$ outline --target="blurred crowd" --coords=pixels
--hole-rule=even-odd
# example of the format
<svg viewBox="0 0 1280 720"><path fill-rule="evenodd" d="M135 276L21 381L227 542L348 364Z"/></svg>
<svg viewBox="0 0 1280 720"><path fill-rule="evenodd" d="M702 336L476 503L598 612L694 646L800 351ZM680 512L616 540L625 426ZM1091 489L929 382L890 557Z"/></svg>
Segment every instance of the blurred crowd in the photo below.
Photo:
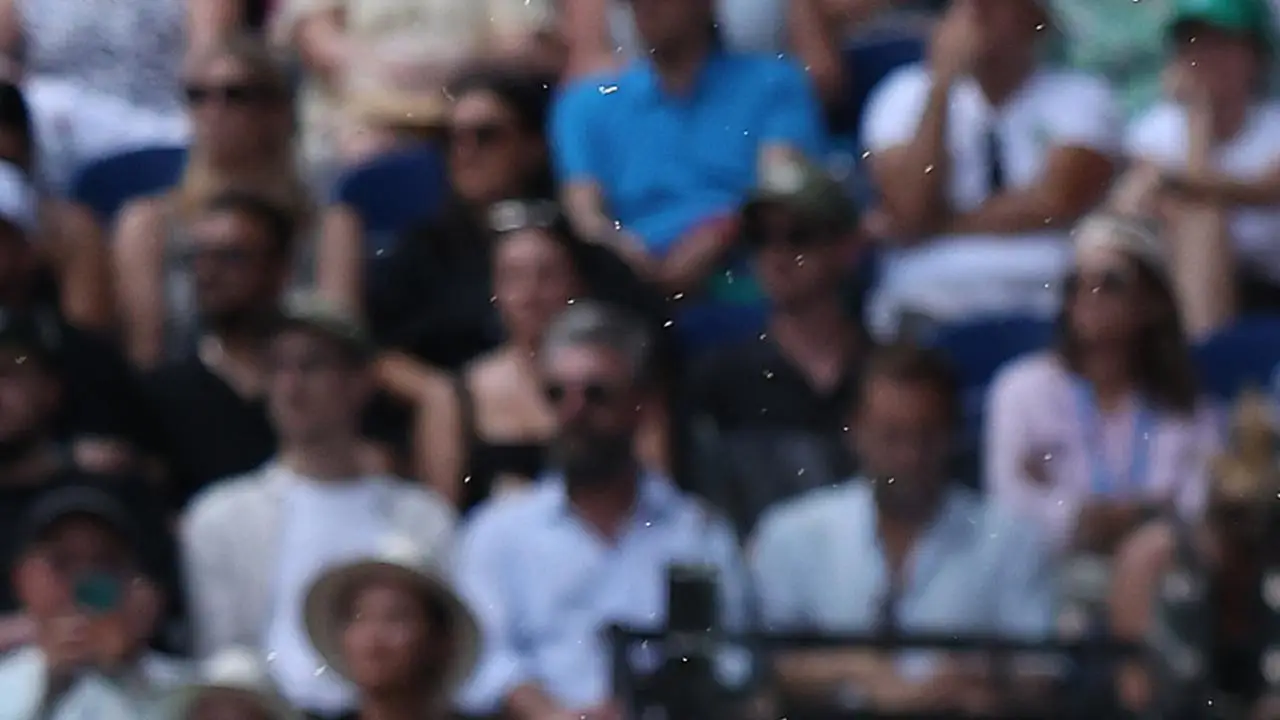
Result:
<svg viewBox="0 0 1280 720"><path fill-rule="evenodd" d="M1280 101L1273 92L1280 18L1265 0L135 0L0 0L0 568L0 720L447 720L622 720L643 715L619 675L659 678L670 718L840 717L849 712L1016 717L1280 718L1280 209ZM739 638L730 644L642 642L618 654L605 630L660 631L678 625ZM759 645L744 637L848 636L845 646ZM950 638L947 648L894 647L925 636ZM706 672L679 670L701 653Z"/></svg>

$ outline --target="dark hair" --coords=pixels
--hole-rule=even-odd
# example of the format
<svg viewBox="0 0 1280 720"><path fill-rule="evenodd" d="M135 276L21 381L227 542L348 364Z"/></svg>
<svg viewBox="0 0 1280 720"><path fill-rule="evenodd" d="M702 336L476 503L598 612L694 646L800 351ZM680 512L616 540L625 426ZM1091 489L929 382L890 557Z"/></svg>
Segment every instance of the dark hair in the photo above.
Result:
<svg viewBox="0 0 1280 720"><path fill-rule="evenodd" d="M35 164L35 146L33 125L29 107L24 94L20 87L10 82L0 82L0 130L11 131L18 135L25 156L21 158L5 158L29 175L33 173Z"/></svg>
<svg viewBox="0 0 1280 720"><path fill-rule="evenodd" d="M1161 410L1188 416L1195 411L1198 392L1194 363L1184 331L1177 303L1169 283L1147 264L1129 259L1134 268L1140 292L1158 305L1155 319L1140 330L1132 350L1136 384L1145 399ZM1056 323L1056 351L1070 370L1079 372L1080 350L1072 329L1068 299L1064 298Z"/></svg>
<svg viewBox="0 0 1280 720"><path fill-rule="evenodd" d="M960 384L956 372L947 357L940 351L903 340L887 345L875 347L864 364L860 384L862 388L858 398L864 398L871 383L876 380L886 379L905 384L926 386L936 393L943 405L943 409L948 422L957 423L961 416Z"/></svg>
<svg viewBox="0 0 1280 720"><path fill-rule="evenodd" d="M456 99L473 92L490 92L514 115L520 131L546 145L546 132L557 79L541 73L503 63L486 63L471 66L456 77L447 87L449 97ZM525 185L521 190L524 197L555 198L553 175L549 160L530 177L525 179Z"/></svg>
<svg viewBox="0 0 1280 720"><path fill-rule="evenodd" d="M271 201L259 195L245 191L229 190L216 194L205 202L202 209L206 213L211 214L223 212L241 214L260 224L267 230L272 251L286 258L292 254L297 231L297 224L291 214Z"/></svg>

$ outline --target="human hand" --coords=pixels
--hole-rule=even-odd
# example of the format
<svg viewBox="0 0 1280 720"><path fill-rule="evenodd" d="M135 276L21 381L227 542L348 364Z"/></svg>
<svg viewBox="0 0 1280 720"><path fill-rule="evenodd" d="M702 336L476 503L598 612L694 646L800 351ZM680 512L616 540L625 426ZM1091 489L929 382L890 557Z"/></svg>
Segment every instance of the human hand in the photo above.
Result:
<svg viewBox="0 0 1280 720"><path fill-rule="evenodd" d="M979 39L979 22L971 3L954 3L946 13L936 27L929 48L929 64L935 82L949 83L970 72L976 55Z"/></svg>
<svg viewBox="0 0 1280 720"><path fill-rule="evenodd" d="M89 618L77 611L49 619L42 626L39 633L38 644L45 658L47 670L51 678L64 679L72 676L84 668L93 665L95 655L94 638Z"/></svg>
<svg viewBox="0 0 1280 720"><path fill-rule="evenodd" d="M1109 554L1139 522L1147 506L1143 504L1125 501L1098 500L1090 502L1083 507L1078 515L1075 536L1075 542L1078 549L1101 554Z"/></svg>
<svg viewBox="0 0 1280 720"><path fill-rule="evenodd" d="M1166 96L1181 104L1190 108L1209 108L1211 104L1211 84L1204 76L1204 71L1186 62L1177 61L1165 68L1161 74L1162 87Z"/></svg>
<svg viewBox="0 0 1280 720"><path fill-rule="evenodd" d="M140 578L128 582L123 590L119 606L113 610L90 618L90 627L93 649L93 659L97 667L108 670L118 668L146 643L160 617L161 605L159 590L151 581Z"/></svg>

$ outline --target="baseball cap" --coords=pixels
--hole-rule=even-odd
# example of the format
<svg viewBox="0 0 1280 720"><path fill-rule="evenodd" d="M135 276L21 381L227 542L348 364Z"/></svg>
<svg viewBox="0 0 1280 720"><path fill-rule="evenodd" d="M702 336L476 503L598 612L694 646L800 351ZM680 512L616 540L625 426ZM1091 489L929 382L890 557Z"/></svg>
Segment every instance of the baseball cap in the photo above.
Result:
<svg viewBox="0 0 1280 720"><path fill-rule="evenodd" d="M0 220L8 223L27 235L33 234L37 227L37 195L35 189L21 169L9 161L0 161Z"/></svg>
<svg viewBox="0 0 1280 720"><path fill-rule="evenodd" d="M61 359L63 342L62 332L55 318L37 313L21 312L0 308L0 347L13 348L35 356L45 363L55 364Z"/></svg>
<svg viewBox="0 0 1280 720"><path fill-rule="evenodd" d="M1269 50L1274 46L1274 29L1270 7L1265 0L1175 0L1173 9L1166 26L1167 34L1172 37L1187 23L1198 23L1229 32L1253 36Z"/></svg>
<svg viewBox="0 0 1280 720"><path fill-rule="evenodd" d="M39 498L24 516L22 547L28 547L38 541L58 522L72 516L86 516L101 522L122 538L134 549L138 549L138 527L132 515L125 505L108 492L95 486L83 484L73 484L50 490Z"/></svg>
<svg viewBox="0 0 1280 720"><path fill-rule="evenodd" d="M788 156L767 161L761 171L759 184L742 209L743 218L749 225L763 207L773 205L785 207L803 221L834 232L843 232L855 227L858 221L858 212L838 182L827 173L807 159L799 156Z"/></svg>
<svg viewBox="0 0 1280 720"><path fill-rule="evenodd" d="M301 328L329 338L336 342L359 358L368 360L377 350L365 323L354 313L332 302L313 292L308 291L291 294L284 302L280 314L281 324L280 329Z"/></svg>

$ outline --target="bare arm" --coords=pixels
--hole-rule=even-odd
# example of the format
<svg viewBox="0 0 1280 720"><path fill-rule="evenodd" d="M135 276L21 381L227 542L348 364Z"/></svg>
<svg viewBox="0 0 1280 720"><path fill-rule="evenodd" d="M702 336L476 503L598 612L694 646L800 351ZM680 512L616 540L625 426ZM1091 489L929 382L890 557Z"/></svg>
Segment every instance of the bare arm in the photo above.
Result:
<svg viewBox="0 0 1280 720"><path fill-rule="evenodd" d="M347 206L336 205L326 209L322 218L317 253L316 282L318 292L332 302L358 312L363 310L364 285L363 278L363 253L364 235L362 223L356 212Z"/></svg>
<svg viewBox="0 0 1280 720"><path fill-rule="evenodd" d="M1104 198L1114 173L1114 164L1111 159L1095 151L1083 148L1063 147L1050 151L1041 180L1028 188L1001 193L990 198L974 211L954 217L948 224L947 232L1010 234L1069 227Z"/></svg>
<svg viewBox="0 0 1280 720"><path fill-rule="evenodd" d="M196 49L208 47L223 37L241 27L245 21L244 12L245 0L187 0L187 27L188 47Z"/></svg>
<svg viewBox="0 0 1280 720"><path fill-rule="evenodd" d="M1166 524L1150 524L1134 534L1118 552L1109 601L1109 613L1112 635L1120 641L1141 641L1147 636L1152 618L1152 601L1159 578L1167 568L1172 556L1174 542L1172 533ZM1151 702L1153 689L1146 669L1139 661L1129 661L1121 664L1116 677L1116 690L1122 704L1129 710L1141 711Z"/></svg>
<svg viewBox="0 0 1280 720"><path fill-rule="evenodd" d="M671 294L686 293L696 290L718 266L737 240L737 224L735 218L718 218L704 223L677 242L657 266L656 280L664 291Z"/></svg>
<svg viewBox="0 0 1280 720"><path fill-rule="evenodd" d="M24 67L25 45L22 21L14 0L0 0L0 77L15 83L22 78Z"/></svg>
<svg viewBox="0 0 1280 720"><path fill-rule="evenodd" d="M566 75L572 78L606 69L617 63L617 59L608 21L607 0L563 0L559 11L562 34L568 46L568 59Z"/></svg>
<svg viewBox="0 0 1280 720"><path fill-rule="evenodd" d="M164 199L151 198L129 203L122 212L117 224L111 246L113 274L117 278L128 278L128 282L115 282L116 302L121 314L126 355L138 368L149 369L161 361L164 348L164 329L167 313L164 285L166 238Z"/></svg>
<svg viewBox="0 0 1280 720"><path fill-rule="evenodd" d="M317 10L298 18L288 34L307 70L330 86L335 85L342 79L351 51L345 29L345 13L339 8Z"/></svg>
<svg viewBox="0 0 1280 720"><path fill-rule="evenodd" d="M90 210L82 206L69 203L55 203L50 220L51 230L49 241L60 289L60 303L63 314L72 325L89 330L110 331L116 322L111 273L112 262L101 228Z"/></svg>
<svg viewBox="0 0 1280 720"><path fill-rule="evenodd" d="M870 169L882 199L882 207L895 229L910 238L920 238L933 234L946 219L950 211L943 190L950 164L946 141L946 132L951 82L939 78L932 83L918 128L912 140L906 145L874 153L870 156Z"/></svg>
<svg viewBox="0 0 1280 720"><path fill-rule="evenodd" d="M809 74L820 96L826 101L836 101L842 98L845 88L845 80L840 50L837 38L843 37L844 27L836 27L820 0L790 0L787 10L788 35L791 51Z"/></svg>
<svg viewBox="0 0 1280 720"><path fill-rule="evenodd" d="M665 473L672 472L670 442L670 432L668 407L665 399L659 396L645 405L636 442L636 453L643 465L647 468Z"/></svg>
<svg viewBox="0 0 1280 720"><path fill-rule="evenodd" d="M414 469L417 478L457 506L461 499L461 482L465 467L466 442L464 434L461 404L455 385L448 376L439 371L427 369L416 410L414 453Z"/></svg>
<svg viewBox="0 0 1280 720"><path fill-rule="evenodd" d="M608 247L616 253L643 278L650 278L660 272L654 260L648 253L640 239L622 229L606 214L600 188L593 181L579 181L568 185L561 194L566 213L576 232L590 242L597 242Z"/></svg>

